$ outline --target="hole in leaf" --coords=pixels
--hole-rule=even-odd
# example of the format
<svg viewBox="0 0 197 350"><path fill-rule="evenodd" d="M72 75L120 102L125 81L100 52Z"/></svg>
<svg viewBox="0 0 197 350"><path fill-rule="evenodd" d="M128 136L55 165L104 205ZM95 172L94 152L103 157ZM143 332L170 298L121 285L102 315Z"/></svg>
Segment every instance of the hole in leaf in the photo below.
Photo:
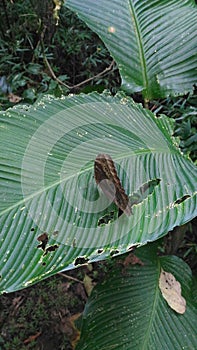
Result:
<svg viewBox="0 0 197 350"><path fill-rule="evenodd" d="M115 212L113 211L111 211L107 213L98 220L98 226L102 226L107 224L115 220Z"/></svg>
<svg viewBox="0 0 197 350"><path fill-rule="evenodd" d="M38 248L42 248L40 249L45 250L46 246L48 242L48 235L45 231L44 233L37 237L37 239L40 243L41 242L37 247Z"/></svg>
<svg viewBox="0 0 197 350"><path fill-rule="evenodd" d="M161 180L156 178L157 179L150 180L142 185L139 189L139 190L135 192L129 197L130 199L131 206L135 205L133 204L138 204L142 202L145 199L151 194L152 194L156 186L158 186Z"/></svg>
<svg viewBox="0 0 197 350"><path fill-rule="evenodd" d="M75 266L78 265L86 264L88 261L88 259L83 257L78 257L77 259L76 257L74 264Z"/></svg>
<svg viewBox="0 0 197 350"><path fill-rule="evenodd" d="M127 251L131 251L135 250L136 246L129 246L131 247L127 248Z"/></svg>
<svg viewBox="0 0 197 350"><path fill-rule="evenodd" d="M110 256L113 256L119 254L119 250L113 250L110 252Z"/></svg>
<svg viewBox="0 0 197 350"><path fill-rule="evenodd" d="M97 252L99 254L101 254L103 251L103 249L98 249Z"/></svg>
<svg viewBox="0 0 197 350"><path fill-rule="evenodd" d="M44 256L48 254L50 252L52 252L56 250L59 246L56 244L51 246L50 246L45 249L45 251Z"/></svg>
<svg viewBox="0 0 197 350"><path fill-rule="evenodd" d="M178 204L182 203L183 202L187 199L191 197L190 195L184 195L184 196L175 201L174 205L175 203L175 205Z"/></svg>
<svg viewBox="0 0 197 350"><path fill-rule="evenodd" d="M144 199L148 197L148 195L152 194L156 186L158 186L161 180L156 178L156 179L151 180L141 186L138 191L134 192L131 196L129 196L130 207L131 207L135 204L137 204L141 203ZM122 215L123 213L123 211L119 208L118 208L112 203L114 210L107 213L101 217L100 218L98 221L98 226L102 226L108 224L112 222Z"/></svg>
<svg viewBox="0 0 197 350"><path fill-rule="evenodd" d="M98 249L97 252L98 254L102 254L103 253L103 249Z"/></svg>

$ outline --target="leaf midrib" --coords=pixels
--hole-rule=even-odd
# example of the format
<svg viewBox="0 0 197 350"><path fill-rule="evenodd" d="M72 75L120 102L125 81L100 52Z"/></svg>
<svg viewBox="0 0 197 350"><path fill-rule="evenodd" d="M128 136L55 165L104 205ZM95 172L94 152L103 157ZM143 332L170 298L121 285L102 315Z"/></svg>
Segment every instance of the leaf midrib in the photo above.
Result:
<svg viewBox="0 0 197 350"><path fill-rule="evenodd" d="M135 27L136 31L135 30L136 35L136 39L138 44L140 61L142 69L142 77L144 84L145 88L146 86L145 90L148 90L148 78L147 74L145 57L143 47L140 33L137 18L137 16L135 12L134 7L132 4L132 1L130 1L129 4L129 10L131 14L131 21L133 21L133 26Z"/></svg>
<svg viewBox="0 0 197 350"><path fill-rule="evenodd" d="M160 290L159 292L158 284L161 267L161 265L159 259L158 260L158 270L157 277L155 285L155 291L154 298L153 302L152 309L149 321L144 337L144 340L142 345L141 350L143 350L147 349L147 346L150 338L151 330L152 326L154 322L155 316L157 309L158 302L159 296Z"/></svg>

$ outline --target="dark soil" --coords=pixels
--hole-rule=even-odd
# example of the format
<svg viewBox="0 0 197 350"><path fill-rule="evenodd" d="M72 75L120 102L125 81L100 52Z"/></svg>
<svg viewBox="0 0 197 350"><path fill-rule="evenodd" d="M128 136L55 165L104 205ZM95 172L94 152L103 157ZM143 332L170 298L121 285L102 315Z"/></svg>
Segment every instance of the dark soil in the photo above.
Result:
<svg viewBox="0 0 197 350"><path fill-rule="evenodd" d="M0 301L0 349L5 350L14 350L33 349L37 350L72 349L71 343L77 337L77 333L73 326L71 317L75 316L78 317L83 310L87 297L87 293L83 281L84 276L91 271L86 267L82 267L69 273L80 282L70 279L63 274L58 274L33 286L23 290L1 296Z"/></svg>

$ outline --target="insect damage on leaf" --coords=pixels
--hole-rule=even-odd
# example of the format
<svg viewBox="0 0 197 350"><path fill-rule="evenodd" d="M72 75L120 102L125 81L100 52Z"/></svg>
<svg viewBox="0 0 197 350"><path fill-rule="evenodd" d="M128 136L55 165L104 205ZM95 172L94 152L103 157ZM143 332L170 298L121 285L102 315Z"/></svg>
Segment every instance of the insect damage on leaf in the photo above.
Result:
<svg viewBox="0 0 197 350"><path fill-rule="evenodd" d="M47 244L49 239L48 236L49 235L45 232L43 233L39 236L38 235L37 240L41 243L36 247L38 248L42 248L40 249L45 250Z"/></svg>
<svg viewBox="0 0 197 350"><path fill-rule="evenodd" d="M162 269L161 272L159 280L159 287L163 297L171 308L178 313L182 314L185 312L186 308L186 300L182 297L181 292L181 286L180 284L171 273L166 272Z"/></svg>
<svg viewBox="0 0 197 350"><path fill-rule="evenodd" d="M47 248L47 246L49 239L49 237L47 233L46 232L42 233L39 237L38 235L37 239L40 243L37 247L37 248L41 248L44 252L44 256L50 252L51 252L55 251L58 247L58 245L57 244L48 246Z"/></svg>
<svg viewBox="0 0 197 350"><path fill-rule="evenodd" d="M119 208L129 217L132 213L131 207L129 202L129 198L125 192L124 188L122 186L115 167L114 163L112 159L109 155L105 154L98 154L95 160L94 167L94 174L95 180L97 184L102 190L107 197L109 199L114 202L117 206Z"/></svg>

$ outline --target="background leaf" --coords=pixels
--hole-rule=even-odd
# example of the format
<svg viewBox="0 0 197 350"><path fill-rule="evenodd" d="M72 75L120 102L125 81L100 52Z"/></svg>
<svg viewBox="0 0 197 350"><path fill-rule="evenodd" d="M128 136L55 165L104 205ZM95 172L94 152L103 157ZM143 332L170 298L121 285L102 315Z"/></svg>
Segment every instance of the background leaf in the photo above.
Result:
<svg viewBox="0 0 197 350"><path fill-rule="evenodd" d="M195 325L196 321L196 307L191 293L192 277L190 267L180 259L174 256L169 256L157 257L155 249L151 243L145 247L139 248L136 252L137 257L145 264L142 266L137 264L124 267L124 260L117 260L117 264L107 277L105 282L95 287L87 303L84 311L81 332L81 337L76 349L85 350L95 349L96 350L112 349L117 350L161 349L167 350L172 349L178 350L183 349L194 350L197 346L197 333ZM159 278L161 270L163 267L176 276L180 283L187 302L186 311L183 315L179 315L169 307L162 295L159 288Z"/></svg>
<svg viewBox="0 0 197 350"><path fill-rule="evenodd" d="M86 22L89 27L98 34L105 44L118 66L122 81L122 88L129 93L142 91L145 98L161 97L171 95L182 94L193 91L193 86L196 82L197 76L196 72L197 66L197 10L195 1L191 0L170 0L166 1L160 0L143 1L139 0L125 1L115 0L111 1L107 0L94 1L90 0L83 1L79 0L68 0L64 2L68 8L76 12L79 17Z"/></svg>
<svg viewBox="0 0 197 350"><path fill-rule="evenodd" d="M157 118L150 112L135 104L132 100L121 95L114 97L106 94L100 95L94 93L89 95L69 96L67 98L57 99L50 96L44 98L33 106L19 106L1 113L0 130L1 161L0 170L1 181L0 186L0 243L1 291L13 291L27 286L62 270L73 268L88 261L96 261L108 257L112 252L123 253L134 245L139 245L155 240L164 235L175 226L183 224L196 216L196 167L187 159L182 156L176 145L176 140L171 137L172 125L165 116ZM133 214L129 218L124 215L118 217L116 207L108 201L104 194L99 193L93 177L94 159L98 153L107 153L111 155L116 165L117 171L126 192L131 197L150 181L159 179L159 183L153 187L151 194L148 194L132 207ZM111 222L99 226L99 220L108 213L112 213ZM38 239L45 232L48 238L44 247Z"/></svg>

